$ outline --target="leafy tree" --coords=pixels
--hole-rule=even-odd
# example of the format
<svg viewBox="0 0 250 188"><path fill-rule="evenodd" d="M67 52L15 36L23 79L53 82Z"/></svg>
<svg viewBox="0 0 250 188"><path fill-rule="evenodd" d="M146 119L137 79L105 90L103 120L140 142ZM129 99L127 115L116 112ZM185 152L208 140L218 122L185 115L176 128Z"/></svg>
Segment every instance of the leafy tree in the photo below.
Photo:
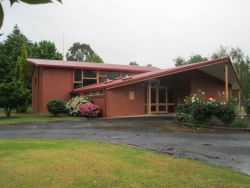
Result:
<svg viewBox="0 0 250 188"><path fill-rule="evenodd" d="M196 63L204 61L206 61L209 59L205 57L200 56L202 55L196 54L198 55L189 56L191 57L187 60L185 60L185 59L181 57L177 57L174 61L175 61L175 66L179 66L189 64Z"/></svg>
<svg viewBox="0 0 250 188"><path fill-rule="evenodd" d="M187 62L187 64L198 63L199 62L206 61L209 59L206 57L202 57L202 56L198 54L196 55L191 56Z"/></svg>
<svg viewBox="0 0 250 188"><path fill-rule="evenodd" d="M72 61L86 61L87 56L89 56L93 54L94 54L94 52L90 46L90 45L83 43L82 44L78 42L74 42L72 47L70 47L66 55L67 60Z"/></svg>
<svg viewBox="0 0 250 188"><path fill-rule="evenodd" d="M147 64L148 67L152 67L152 64Z"/></svg>
<svg viewBox="0 0 250 188"><path fill-rule="evenodd" d="M34 58L45 59L50 59L59 60L63 59L63 55L57 51L55 44L53 42L45 40L43 40L38 43L34 43L31 48L31 53L30 57Z"/></svg>
<svg viewBox="0 0 250 188"><path fill-rule="evenodd" d="M92 54L88 54L86 57L85 61L88 62L103 63L103 60L98 54L94 53Z"/></svg>
<svg viewBox="0 0 250 188"><path fill-rule="evenodd" d="M49 0L7 0L10 2L11 6L15 3L24 2L22 3L33 4L43 4L50 3L53 1ZM1 28L3 23L4 15L3 7L2 6L0 1L0 30ZM59 0L55 0L61 3L63 1Z"/></svg>
<svg viewBox="0 0 250 188"><path fill-rule="evenodd" d="M136 61L132 61L128 64L131 65L139 66L137 65L139 65Z"/></svg>
<svg viewBox="0 0 250 188"><path fill-rule="evenodd" d="M179 58L178 56L175 60L174 58L175 66L179 66L187 64L186 63L185 59L179 56Z"/></svg>
<svg viewBox="0 0 250 188"><path fill-rule="evenodd" d="M228 52L228 48L221 45L219 49L219 50L216 51L212 54L211 59L216 59L225 57L230 56L230 53Z"/></svg>
<svg viewBox="0 0 250 188"><path fill-rule="evenodd" d="M5 83L0 83L0 108L3 108L7 117L10 117L12 110L16 108L19 105L23 105L25 100L26 100L28 93L28 92L19 81L11 81L13 82Z"/></svg>

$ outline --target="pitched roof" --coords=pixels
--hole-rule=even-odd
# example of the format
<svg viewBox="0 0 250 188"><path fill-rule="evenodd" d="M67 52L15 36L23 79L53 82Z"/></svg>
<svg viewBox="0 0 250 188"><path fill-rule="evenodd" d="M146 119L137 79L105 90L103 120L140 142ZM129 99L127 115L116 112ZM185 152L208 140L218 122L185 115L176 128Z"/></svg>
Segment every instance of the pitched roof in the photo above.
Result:
<svg viewBox="0 0 250 188"><path fill-rule="evenodd" d="M143 72L147 72L157 70L159 70L159 68L155 67L144 66L126 65L109 64L103 63L97 63L85 62L69 61L57 60L37 59L33 59L29 58L27 62L37 66L53 67L70 68L76 68L88 69L105 70L115 70L124 71Z"/></svg>
<svg viewBox="0 0 250 188"><path fill-rule="evenodd" d="M185 65L167 69L163 69L139 74L125 78L121 78L110 81L104 82L102 83L89 85L81 88L75 89L72 91L73 93L82 92L93 90L104 89L104 88L109 89L138 82L155 78L159 77L173 74L186 71L195 69L211 65L226 62L230 62L231 64L231 61L229 57L224 57L226 58L214 59L216 60L207 61L196 63ZM233 69L235 74L237 78L238 79L237 75L234 69Z"/></svg>

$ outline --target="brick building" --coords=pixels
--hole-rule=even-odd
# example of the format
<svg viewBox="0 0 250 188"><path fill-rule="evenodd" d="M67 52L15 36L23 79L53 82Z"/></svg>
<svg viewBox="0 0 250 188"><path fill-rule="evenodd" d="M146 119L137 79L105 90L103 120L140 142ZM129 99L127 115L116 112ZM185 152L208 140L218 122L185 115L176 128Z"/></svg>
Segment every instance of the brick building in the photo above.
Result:
<svg viewBox="0 0 250 188"><path fill-rule="evenodd" d="M232 89L240 91L240 83L234 68L229 57L187 65L167 69L161 69L154 67L148 67L129 65L117 65L97 63L75 62L71 62L55 60L28 59L29 69L32 74L32 108L34 112L41 113L47 113L46 105L49 99L59 99L68 100L71 96L78 95L82 95L89 96L94 103L102 108L103 114L106 117L138 115L160 113L170 113L175 111L177 104L183 101L184 97L189 95L199 89L206 92L206 96L218 96L218 91L225 92L226 97L232 97Z"/></svg>

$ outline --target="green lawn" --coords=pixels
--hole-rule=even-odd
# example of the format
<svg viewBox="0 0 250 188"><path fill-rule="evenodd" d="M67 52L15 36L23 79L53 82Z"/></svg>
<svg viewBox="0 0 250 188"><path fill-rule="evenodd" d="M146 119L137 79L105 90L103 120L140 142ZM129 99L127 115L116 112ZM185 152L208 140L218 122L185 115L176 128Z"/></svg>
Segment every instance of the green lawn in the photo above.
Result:
<svg viewBox="0 0 250 188"><path fill-rule="evenodd" d="M2 109L0 109L0 124L18 124L23 123L40 122L58 121L76 120L83 119L79 117L75 117L64 115L60 115L56 117L55 117L51 115L45 115L35 114L29 111L26 113L20 113L12 112L11 117L7 118Z"/></svg>
<svg viewBox="0 0 250 188"><path fill-rule="evenodd" d="M168 155L131 147L87 141L73 140L43 139L0 139L0 187L210 187L249 187L250 183L250 176L229 169L211 165L201 162L188 159L176 158Z"/></svg>

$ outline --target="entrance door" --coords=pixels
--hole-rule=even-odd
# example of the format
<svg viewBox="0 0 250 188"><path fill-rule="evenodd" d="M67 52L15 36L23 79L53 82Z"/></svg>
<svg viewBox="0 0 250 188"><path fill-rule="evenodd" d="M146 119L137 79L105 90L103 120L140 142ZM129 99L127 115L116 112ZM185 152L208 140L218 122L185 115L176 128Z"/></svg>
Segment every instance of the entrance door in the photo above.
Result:
<svg viewBox="0 0 250 188"><path fill-rule="evenodd" d="M166 113L167 111L167 91L166 87L152 87L151 90L151 113Z"/></svg>
<svg viewBox="0 0 250 188"><path fill-rule="evenodd" d="M145 99L145 112L148 113L171 113L175 111L175 89L170 87L169 88L156 86L152 86L150 90L151 91L149 95L149 88L147 87L145 91L146 98ZM149 98L151 99L150 102L148 96L152 96Z"/></svg>

